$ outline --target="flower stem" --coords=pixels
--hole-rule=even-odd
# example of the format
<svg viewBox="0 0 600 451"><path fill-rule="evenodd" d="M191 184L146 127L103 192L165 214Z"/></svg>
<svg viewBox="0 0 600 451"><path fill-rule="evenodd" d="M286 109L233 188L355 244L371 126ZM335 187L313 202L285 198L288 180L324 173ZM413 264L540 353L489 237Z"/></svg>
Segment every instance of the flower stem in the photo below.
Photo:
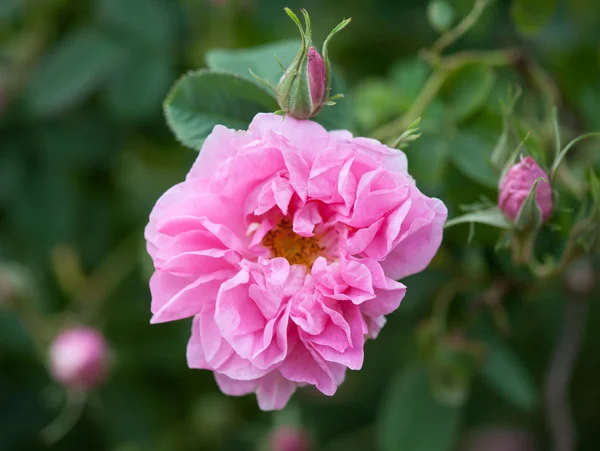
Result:
<svg viewBox="0 0 600 451"><path fill-rule="evenodd" d="M573 420L569 404L568 391L574 364L583 338L586 315L586 302L585 297L573 297L566 302L564 317L563 330L555 349L551 364L546 377L545 388L546 415L555 451L574 451L576 447L576 440Z"/></svg>
<svg viewBox="0 0 600 451"><path fill-rule="evenodd" d="M373 133L373 137L381 141L389 140L399 135L415 120L422 115L425 110L435 98L447 75L447 70L441 69L432 74L417 97L408 111L401 117L381 127Z"/></svg>
<svg viewBox="0 0 600 451"><path fill-rule="evenodd" d="M443 50L452 44L468 31L478 20L485 9L492 0L475 0L472 10L463 19L456 27L448 31L439 37L437 41L433 45L431 49L434 53L439 55Z"/></svg>

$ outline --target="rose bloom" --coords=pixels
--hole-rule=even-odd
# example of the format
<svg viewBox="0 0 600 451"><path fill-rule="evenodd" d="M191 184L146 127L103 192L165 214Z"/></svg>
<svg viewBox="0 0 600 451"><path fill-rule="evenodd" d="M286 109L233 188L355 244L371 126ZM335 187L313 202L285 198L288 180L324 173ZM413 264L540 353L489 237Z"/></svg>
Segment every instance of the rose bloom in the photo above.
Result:
<svg viewBox="0 0 600 451"><path fill-rule="evenodd" d="M216 125L184 181L168 190L154 206L146 231L147 247L156 268L150 282L152 298L152 324L194 317L187 355L189 367L214 371L216 380L223 393L236 396L255 392L261 410L282 409L298 386L312 385L326 395L333 395L348 369L361 369L365 338L375 338L385 322L385 316L398 308L406 287L396 280L425 269L439 247L447 211L442 201L422 195L408 173L406 155L371 139L355 138L347 131L328 132L317 123L269 114L257 114L247 131L235 131Z"/></svg>

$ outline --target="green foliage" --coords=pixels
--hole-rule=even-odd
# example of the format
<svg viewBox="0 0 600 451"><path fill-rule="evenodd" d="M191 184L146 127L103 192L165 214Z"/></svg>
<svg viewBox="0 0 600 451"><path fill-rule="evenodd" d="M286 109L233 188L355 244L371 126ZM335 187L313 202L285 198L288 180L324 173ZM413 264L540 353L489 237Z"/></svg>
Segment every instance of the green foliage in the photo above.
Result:
<svg viewBox="0 0 600 451"><path fill-rule="evenodd" d="M154 48L168 48L173 42L175 31L175 23L169 12L170 5L159 0L94 0L95 12L98 23L107 28L112 30L129 45L146 46Z"/></svg>
<svg viewBox="0 0 600 451"><path fill-rule="evenodd" d="M175 76L172 59L166 54L162 53L155 55L143 52L138 54L132 52L127 61L107 82L104 94L104 100L108 108L118 117L128 120L142 120L152 115L161 104L166 95Z"/></svg>
<svg viewBox="0 0 600 451"><path fill-rule="evenodd" d="M56 44L35 72L29 84L25 98L28 110L34 115L43 116L58 113L82 100L101 85L119 65L123 61L124 53L118 45L98 30L85 28L74 32Z"/></svg>
<svg viewBox="0 0 600 451"><path fill-rule="evenodd" d="M508 346L500 338L492 337L487 342L488 349L487 353L487 357L481 370L484 380L496 391L517 407L524 410L529 411L536 407L538 400L538 394L531 376L525 366Z"/></svg>
<svg viewBox="0 0 600 451"><path fill-rule="evenodd" d="M206 62L208 67L213 70L230 72L255 82L262 88L263 86L252 77L250 71L259 77L267 81L275 88L283 73L279 61L285 69L289 66L296 55L301 44L300 40L294 39L292 40L282 41L248 49L212 50L206 53Z"/></svg>
<svg viewBox="0 0 600 451"><path fill-rule="evenodd" d="M557 0L512 0L511 9L511 14L520 32L526 35L533 35L538 33L548 24L555 12L557 4Z"/></svg>
<svg viewBox="0 0 600 451"><path fill-rule="evenodd" d="M493 88L495 80L495 75L492 69L482 64L468 64L453 73L444 86L443 98L447 108L447 113L452 116L455 123L461 123L477 112L486 102Z"/></svg>
<svg viewBox="0 0 600 451"><path fill-rule="evenodd" d="M576 251L597 250L600 212L600 141L587 138L600 128L599 3L594 0L515 0L493 3L468 31L438 53L420 52L462 21L476 1L350 0L343 2L311 2L314 36L321 36L344 16L355 20L331 45L331 59L335 66L332 94L346 94L335 107L326 107L316 119L330 129L348 128L358 136L372 137L378 129L395 122L390 145L420 116L418 140L401 140L418 190L443 200L449 211L442 247L427 270L404 280L408 293L376 339L366 343L364 369L346 372L346 380L333 398L301 387L282 415L260 412L253 397L227 397L218 390L211 372L188 369L185 354L191 321L151 326L148 281L154 269L146 251L143 230L155 201L170 187L181 181L197 156L177 141L198 150L216 123L244 130L256 113L277 110L272 91L252 78L250 70L275 87L282 73L276 55L285 67L299 50L292 23L270 2L244 1L144 0L37 1L0 0L0 450L35 451L45 448L38 433L60 414L64 394L45 369L46 344L60 325L79 321L103 328L112 347L112 369L105 387L91 393L82 418L52 450L121 451L240 451L265 449L273 425L292 422L307 428L317 450L454 451L478 428L520 428L540 449L551 440L541 397L551 357L561 333L565 298L596 298L599 284L585 292L581 277L536 279L529 270L515 265L508 250L496 248L499 236L510 236L509 224L496 205L498 180L510 158L530 154L551 172L556 207L551 224L541 227L535 247L542 265L547 253L558 263L574 223L586 225L573 235ZM598 449L597 420L599 309L591 302L582 347L571 384L567 388L581 450ZM446 327L431 339L431 356L414 353L415 338L433 315ZM95 288L82 296L57 275L61 272L96 277ZM39 314L39 324L16 312L11 299L15 291L22 293L22 309ZM57 247L67 245L80 261L80 269L55 256ZM471 245L465 240L467 225L481 224ZM596 253L588 258L594 275L600 262ZM488 315L495 319L472 331ZM292 0L289 6L297 11L302 5ZM474 342L482 353L470 352ZM193 70L176 83L178 75Z"/></svg>
<svg viewBox="0 0 600 451"><path fill-rule="evenodd" d="M451 160L456 167L468 177L482 185L494 188L498 186L498 177L493 171L489 162L491 147L479 134L469 131L459 132L450 143L451 148L450 155Z"/></svg>
<svg viewBox="0 0 600 451"><path fill-rule="evenodd" d="M441 32L448 30L452 24L455 14L451 5L446 0L433 0L428 4L427 13L428 19L431 25L436 31Z"/></svg>
<svg viewBox="0 0 600 451"><path fill-rule="evenodd" d="M253 83L233 74L205 71L200 71L187 74L178 81L172 89L164 104L165 115L169 125L180 142L193 149L199 150L204 140L212 130L214 126L219 124L236 129L246 129L254 116L260 112L276 111L277 105L273 97L263 89Z"/></svg>
<svg viewBox="0 0 600 451"><path fill-rule="evenodd" d="M391 385L382 407L378 428L379 450L384 451L393 451L403 449L414 451L427 451L431 450L446 451L451 451L454 447L462 416L462 406L446 406L433 397L427 371L422 366L414 366L401 371Z"/></svg>

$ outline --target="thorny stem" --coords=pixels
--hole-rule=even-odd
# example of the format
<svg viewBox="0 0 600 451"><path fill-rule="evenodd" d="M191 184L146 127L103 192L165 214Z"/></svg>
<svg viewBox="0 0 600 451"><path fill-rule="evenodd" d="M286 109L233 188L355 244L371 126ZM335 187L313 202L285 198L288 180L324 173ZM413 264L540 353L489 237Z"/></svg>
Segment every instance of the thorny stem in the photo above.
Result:
<svg viewBox="0 0 600 451"><path fill-rule="evenodd" d="M568 300L565 307L563 329L555 350L545 383L545 390L546 412L554 451L574 451L576 447L576 440L574 428L574 423L569 406L568 389L575 361L583 338L586 315L586 302L585 297L575 297Z"/></svg>

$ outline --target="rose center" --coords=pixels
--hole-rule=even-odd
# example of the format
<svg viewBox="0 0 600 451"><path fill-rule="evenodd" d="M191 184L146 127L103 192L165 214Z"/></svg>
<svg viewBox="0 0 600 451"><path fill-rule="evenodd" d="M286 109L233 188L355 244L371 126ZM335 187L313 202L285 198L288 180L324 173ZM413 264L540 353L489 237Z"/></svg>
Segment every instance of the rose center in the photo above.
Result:
<svg viewBox="0 0 600 451"><path fill-rule="evenodd" d="M315 260L323 253L324 248L320 246L317 236L309 237L302 237L294 232L292 223L284 219L274 228L268 232L262 240L262 244L271 250L272 254L272 258L279 257L283 257L288 261L290 265L298 264L303 265L310 269Z"/></svg>

